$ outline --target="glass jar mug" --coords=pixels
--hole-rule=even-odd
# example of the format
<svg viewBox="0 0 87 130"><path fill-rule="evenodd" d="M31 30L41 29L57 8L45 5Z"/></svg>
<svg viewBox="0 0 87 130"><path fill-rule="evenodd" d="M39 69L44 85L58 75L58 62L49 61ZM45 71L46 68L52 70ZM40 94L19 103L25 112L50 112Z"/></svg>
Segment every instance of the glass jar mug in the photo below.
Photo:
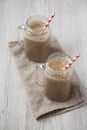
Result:
<svg viewBox="0 0 87 130"><path fill-rule="evenodd" d="M45 23L49 20L46 17L38 15L36 15L29 17L30 18L26 21L26 25L22 25L18 27L19 31L19 38L18 42L20 46L24 48L24 50L26 57L32 60L39 62L45 62L49 54L50 48L50 44L49 39L50 41L51 30L49 26L47 27L45 27ZM21 37L23 34L23 39ZM24 42L23 44L22 39ZM24 30L24 34L23 32Z"/></svg>
<svg viewBox="0 0 87 130"><path fill-rule="evenodd" d="M72 66L67 69L63 70L63 69L67 63L71 60L70 57L62 53L56 52L58 53L55 53L49 56L47 62L46 61L45 76L45 85L44 92L46 96L50 99L56 100L59 101L64 101L68 99L71 91L71 82L73 71L73 70Z"/></svg>

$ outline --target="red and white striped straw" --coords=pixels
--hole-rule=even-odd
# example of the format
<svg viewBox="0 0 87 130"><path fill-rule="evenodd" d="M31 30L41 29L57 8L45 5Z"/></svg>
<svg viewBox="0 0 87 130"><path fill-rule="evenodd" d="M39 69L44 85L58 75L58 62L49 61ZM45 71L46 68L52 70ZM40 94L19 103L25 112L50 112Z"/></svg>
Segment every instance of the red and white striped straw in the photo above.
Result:
<svg viewBox="0 0 87 130"><path fill-rule="evenodd" d="M46 23L44 28L46 28L50 23L55 16L55 12L51 15L50 19L48 19L47 23Z"/></svg>
<svg viewBox="0 0 87 130"><path fill-rule="evenodd" d="M77 58L81 57L80 56L80 54L77 55L68 63L66 65L63 69L64 70L68 69L73 63L74 62L78 59Z"/></svg>

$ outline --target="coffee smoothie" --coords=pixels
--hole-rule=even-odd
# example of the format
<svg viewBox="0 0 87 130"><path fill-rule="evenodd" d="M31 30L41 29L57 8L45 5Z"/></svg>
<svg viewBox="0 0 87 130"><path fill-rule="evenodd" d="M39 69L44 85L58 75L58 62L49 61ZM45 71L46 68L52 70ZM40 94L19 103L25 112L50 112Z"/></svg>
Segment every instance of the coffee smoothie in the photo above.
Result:
<svg viewBox="0 0 87 130"><path fill-rule="evenodd" d="M63 55L64 54L56 53L52 55L52 58L51 55L49 59L48 57L48 61L46 65L45 76L45 95L50 99L56 100L59 101L64 101L68 99L70 94L71 89L71 85L72 71L72 67L68 68L67 70L63 70L63 69L66 65L68 63L69 59L68 57Z"/></svg>
<svg viewBox="0 0 87 130"><path fill-rule="evenodd" d="M28 27L29 29L30 30L26 30L24 34L24 48L26 57L32 60L39 62L45 62L48 57L50 50L50 41L49 43L50 37L50 31L49 27L45 28L43 27L45 27L45 23L43 22L36 21L29 23Z"/></svg>

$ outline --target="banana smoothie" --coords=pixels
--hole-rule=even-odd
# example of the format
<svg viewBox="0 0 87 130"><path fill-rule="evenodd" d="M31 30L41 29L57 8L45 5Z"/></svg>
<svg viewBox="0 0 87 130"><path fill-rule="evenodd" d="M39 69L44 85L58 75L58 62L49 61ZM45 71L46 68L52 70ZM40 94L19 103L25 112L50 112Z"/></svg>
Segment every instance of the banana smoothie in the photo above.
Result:
<svg viewBox="0 0 87 130"><path fill-rule="evenodd" d="M59 101L64 101L68 99L70 94L71 89L71 85L72 71L73 71L72 67L68 68L69 69L63 70L63 69L69 61L70 59L70 58L64 54L60 53L54 53L56 54L52 54L48 59L47 64L46 62L45 78L45 87L44 91L46 96L50 99L56 100Z"/></svg>
<svg viewBox="0 0 87 130"><path fill-rule="evenodd" d="M44 24L43 18L42 20L40 16L39 19L37 15L36 19L38 19L38 21L34 19L32 22L28 23L28 29L30 30L26 30L24 34L24 48L26 57L32 60L39 62L45 62L48 57L50 49L50 44L49 39L50 41L50 36L51 32L49 26L47 28L43 28L45 27L45 22Z"/></svg>

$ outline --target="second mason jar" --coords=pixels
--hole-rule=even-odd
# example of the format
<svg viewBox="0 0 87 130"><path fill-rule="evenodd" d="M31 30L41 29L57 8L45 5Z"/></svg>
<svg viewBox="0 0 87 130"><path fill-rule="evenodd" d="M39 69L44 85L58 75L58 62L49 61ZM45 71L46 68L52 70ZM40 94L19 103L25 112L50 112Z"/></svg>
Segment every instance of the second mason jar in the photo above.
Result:
<svg viewBox="0 0 87 130"><path fill-rule="evenodd" d="M50 39L51 31L49 26L45 27L45 23L49 20L46 17L38 15L33 15L35 16L31 16L26 22L26 27L24 33L24 50L26 57L32 60L39 62L45 62L49 54L50 50Z"/></svg>
<svg viewBox="0 0 87 130"><path fill-rule="evenodd" d="M71 60L70 57L62 53L56 52L58 53L55 53L49 56L47 62L46 61L45 77L45 86L44 91L46 96L50 99L56 100L59 101L63 101L68 100L69 96L70 96L71 88L71 82L72 78L73 70L72 66L67 69L63 70L63 69L70 60Z"/></svg>

